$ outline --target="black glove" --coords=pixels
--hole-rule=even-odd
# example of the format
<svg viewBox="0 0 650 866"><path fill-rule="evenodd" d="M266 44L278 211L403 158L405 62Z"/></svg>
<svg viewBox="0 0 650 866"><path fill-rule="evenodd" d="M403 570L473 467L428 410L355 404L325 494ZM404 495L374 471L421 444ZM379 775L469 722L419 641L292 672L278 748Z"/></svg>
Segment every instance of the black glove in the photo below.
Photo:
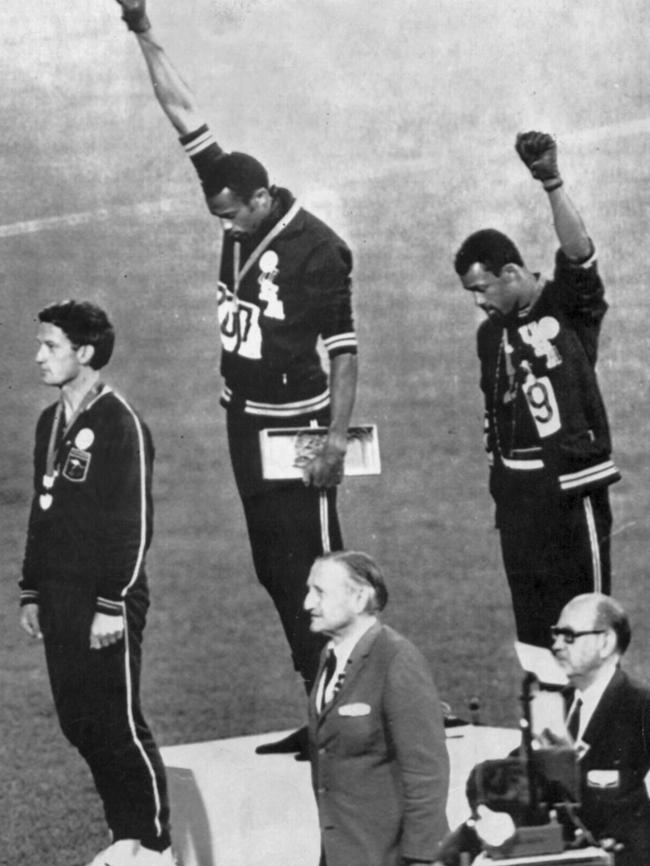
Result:
<svg viewBox="0 0 650 866"><path fill-rule="evenodd" d="M124 20L130 30L136 33L143 33L149 30L151 25L146 12L145 0L116 0L122 8L122 20Z"/></svg>
<svg viewBox="0 0 650 866"><path fill-rule="evenodd" d="M553 136L547 133L532 131L517 134L515 149L522 160L526 165L535 179L541 181L545 189L549 192L560 187L563 183L557 166L557 146Z"/></svg>

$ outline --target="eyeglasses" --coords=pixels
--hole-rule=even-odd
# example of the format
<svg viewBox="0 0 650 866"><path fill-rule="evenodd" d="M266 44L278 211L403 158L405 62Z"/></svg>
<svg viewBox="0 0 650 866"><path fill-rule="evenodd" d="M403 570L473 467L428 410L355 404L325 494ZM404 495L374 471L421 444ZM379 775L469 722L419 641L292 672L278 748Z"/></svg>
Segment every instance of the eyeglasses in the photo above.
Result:
<svg viewBox="0 0 650 866"><path fill-rule="evenodd" d="M553 640L555 640L560 637L563 639L566 644L573 644L577 638L588 635L600 634L605 633L606 629L577 631L567 627L557 627L555 626L550 628L550 633Z"/></svg>

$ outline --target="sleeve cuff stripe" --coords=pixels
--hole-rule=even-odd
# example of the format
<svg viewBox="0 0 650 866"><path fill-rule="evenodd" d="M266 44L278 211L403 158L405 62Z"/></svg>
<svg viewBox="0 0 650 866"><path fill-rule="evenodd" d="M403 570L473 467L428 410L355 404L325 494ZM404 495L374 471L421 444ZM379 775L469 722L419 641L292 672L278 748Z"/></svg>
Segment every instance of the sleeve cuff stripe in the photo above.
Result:
<svg viewBox="0 0 650 866"><path fill-rule="evenodd" d="M121 614L123 611L123 606L121 602L98 597L96 603L97 609L108 614Z"/></svg>
<svg viewBox="0 0 650 866"><path fill-rule="evenodd" d="M358 352L356 347L343 346L331 349L328 352L328 357L330 360L340 355L349 355L356 356Z"/></svg>
<svg viewBox="0 0 650 866"><path fill-rule="evenodd" d="M357 346L357 338L355 332L346 332L348 333L338 334L324 339L324 344L328 350L329 349L343 344Z"/></svg>
<svg viewBox="0 0 650 866"><path fill-rule="evenodd" d="M347 353L357 353L358 349L356 343L347 343L343 342L334 344L328 346L327 349L328 354L349 352Z"/></svg>
<svg viewBox="0 0 650 866"><path fill-rule="evenodd" d="M594 265L596 261L596 254L594 250L594 253L584 262L579 263L577 266L584 269L588 269Z"/></svg>
<svg viewBox="0 0 650 866"><path fill-rule="evenodd" d="M206 150L210 145L218 145L214 136L209 130L196 139L183 145L185 151L191 158Z"/></svg>
<svg viewBox="0 0 650 866"><path fill-rule="evenodd" d="M204 123L195 129L187 133L185 133L179 136L179 140L182 146L192 142L207 131L209 131L208 123Z"/></svg>

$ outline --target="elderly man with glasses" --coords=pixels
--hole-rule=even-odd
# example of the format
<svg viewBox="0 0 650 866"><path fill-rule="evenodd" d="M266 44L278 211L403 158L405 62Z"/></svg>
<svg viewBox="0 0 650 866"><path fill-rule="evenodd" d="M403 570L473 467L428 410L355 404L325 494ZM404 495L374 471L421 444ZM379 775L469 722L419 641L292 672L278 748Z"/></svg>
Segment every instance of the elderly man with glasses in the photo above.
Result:
<svg viewBox="0 0 650 866"><path fill-rule="evenodd" d="M627 615L617 601L601 593L577 595L563 607L556 624L551 628L552 652L568 678L570 686L566 693L566 731L562 737L545 730L541 737L543 745L572 746L576 751L580 776L580 805L575 812L593 841L615 852L615 866L647 866L650 862L650 801L644 779L650 768L650 689L632 680L621 669L621 659L630 643L631 631ZM472 858L480 852L503 816L474 806L474 818L457 828L444 842L433 866L460 866L463 853ZM571 847L577 842L572 837L566 841ZM495 795L503 795L503 791L495 788Z"/></svg>
<svg viewBox="0 0 650 866"><path fill-rule="evenodd" d="M563 609L557 623L551 630L553 654L567 676L572 687L568 699L566 720L568 737L573 743L578 755L582 787L579 816L596 839L612 838L623 847L616 855L616 866L641 866L650 862L650 802L644 779L650 768L650 690L629 678L620 667L621 659L630 642L631 631L627 615L617 601L598 592L576 596Z"/></svg>

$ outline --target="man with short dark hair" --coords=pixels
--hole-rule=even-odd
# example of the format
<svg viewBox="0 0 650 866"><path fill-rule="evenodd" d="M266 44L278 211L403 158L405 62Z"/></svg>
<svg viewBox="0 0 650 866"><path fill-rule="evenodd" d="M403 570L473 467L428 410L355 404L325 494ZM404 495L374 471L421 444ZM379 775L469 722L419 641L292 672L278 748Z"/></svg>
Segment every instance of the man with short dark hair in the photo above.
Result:
<svg viewBox="0 0 650 866"><path fill-rule="evenodd" d="M440 842L447 832L446 807L449 778L449 765L440 703L426 661L412 643L377 619L388 598L383 574L373 559L364 552L340 551L317 558L308 577L305 605L314 633L327 635L329 639L310 698L310 745L313 785L318 807L322 848L321 866L395 866L433 863Z"/></svg>
<svg viewBox="0 0 650 866"><path fill-rule="evenodd" d="M650 802L644 779L650 768L650 689L629 678L621 669L621 660L630 642L631 630L627 616L619 602L600 593L590 593L573 598L563 609L555 626L551 629L553 641L552 652L569 679L574 694L568 696L567 728L574 733L571 739L578 755L581 780L581 804L578 814L596 840L611 839L623 848L616 853L616 866L639 866L650 862Z"/></svg>
<svg viewBox="0 0 650 866"><path fill-rule="evenodd" d="M139 688L143 632L149 600L144 564L152 533L151 475L154 452L150 432L130 405L100 379L100 371L111 358L115 332L105 312L92 303L72 301L49 305L39 313L37 362L44 384L57 388L61 398L42 413L37 424L34 457L34 489L21 582L21 627L33 638L43 639L52 693L62 731L90 766L112 836L112 844L93 859L91 866L173 866L170 846L169 815L164 767L152 735L140 708Z"/></svg>
<svg viewBox="0 0 650 866"><path fill-rule="evenodd" d="M478 329L478 351L485 408L485 441L490 463L490 491L496 505L496 522L513 603L518 640L547 647L548 630L567 601L575 595L594 590L609 593L611 514L607 487L621 477L611 458L609 426L595 371L600 327L607 308L592 244L580 216L566 192L558 167L555 140L547 133L529 132L517 136L516 151L547 193L559 244L554 275L551 281L528 269L512 240L495 229L480 230L463 241L454 263L463 285L488 317Z"/></svg>
<svg viewBox="0 0 650 866"><path fill-rule="evenodd" d="M209 210L220 219L224 230L218 291L218 314L222 347L221 370L225 385L220 401L227 411L228 442L235 478L244 509L257 577L272 597L291 648L294 666L310 691L322 642L312 633L302 607L305 580L316 555L343 546L336 507L336 487L342 480L348 426L356 394L357 342L351 312L350 275L353 260L346 244L328 226L300 207L289 190L270 185L266 169L250 154L223 152L199 113L193 96L171 64L151 28L143 0L119 0L127 26L136 34L160 105L177 132L198 173ZM269 481L262 478L259 434L263 428L315 426L328 428L323 450L303 469L304 481ZM322 367L316 347L320 338L329 357L329 378ZM304 741L292 739L279 748L296 751Z"/></svg>

